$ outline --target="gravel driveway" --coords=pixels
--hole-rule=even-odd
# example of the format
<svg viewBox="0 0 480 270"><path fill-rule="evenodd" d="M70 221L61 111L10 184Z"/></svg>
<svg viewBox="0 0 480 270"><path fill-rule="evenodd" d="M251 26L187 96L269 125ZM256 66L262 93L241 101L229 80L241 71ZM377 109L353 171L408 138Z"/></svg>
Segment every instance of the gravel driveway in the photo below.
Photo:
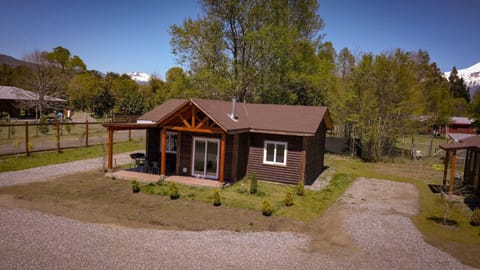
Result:
<svg viewBox="0 0 480 270"><path fill-rule="evenodd" d="M24 184L32 182L46 181L56 177L99 169L99 170L103 168L102 164L103 158L101 157L91 159L81 160L59 164L33 168L24 170L4 172L0 173L0 187L14 185ZM113 163L114 167L130 163L132 160L129 153L124 153L113 155Z"/></svg>
<svg viewBox="0 0 480 270"><path fill-rule="evenodd" d="M418 193L413 185L379 180L360 179L355 181L339 201L326 215L340 215L342 224L335 225L350 235L355 247L339 253L309 251L310 237L302 234L270 232L241 233L226 231L207 231L199 232L177 231L165 231L146 229L133 229L110 225L86 223L26 209L10 208L2 207L6 196L0 196L0 269L471 269L459 263L456 259L424 242L420 233L414 226L409 217L417 212L418 206Z"/></svg>

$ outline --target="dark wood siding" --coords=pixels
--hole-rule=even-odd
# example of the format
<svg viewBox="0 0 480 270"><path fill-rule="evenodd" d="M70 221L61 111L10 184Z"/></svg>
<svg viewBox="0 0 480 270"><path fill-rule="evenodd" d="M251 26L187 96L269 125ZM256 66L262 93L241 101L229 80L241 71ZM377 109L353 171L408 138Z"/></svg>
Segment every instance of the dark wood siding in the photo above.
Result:
<svg viewBox="0 0 480 270"><path fill-rule="evenodd" d="M151 129L147 129L146 134L146 155L149 160L159 162L160 160L160 133L160 129L153 128Z"/></svg>
<svg viewBox="0 0 480 270"><path fill-rule="evenodd" d="M181 136L181 144L180 165L180 170L179 174L187 176L191 175L191 163L193 147L193 137L191 133L189 133L183 132Z"/></svg>
<svg viewBox="0 0 480 270"><path fill-rule="evenodd" d="M227 181L232 181L233 163L232 165L233 155L233 135L227 135L226 137L225 152L225 156L224 175L224 180Z"/></svg>
<svg viewBox="0 0 480 270"><path fill-rule="evenodd" d="M324 169L324 161L325 143L326 127L323 121L314 137L307 137L306 141L305 152L305 173L304 178L306 184L312 184Z"/></svg>
<svg viewBox="0 0 480 270"><path fill-rule="evenodd" d="M250 135L249 133L245 133L243 134L239 134L238 137L238 143L237 164L237 179L233 179L236 180L240 180L246 176L247 174L248 159L249 153L249 139Z"/></svg>
<svg viewBox="0 0 480 270"><path fill-rule="evenodd" d="M274 135L253 133L250 136L250 147L248 157L247 173L250 177L255 172L257 176L257 179L291 184L296 184L301 178L303 166L302 161L302 151L303 137L295 136ZM281 166L265 164L263 163L264 147L264 143L267 139L269 141L288 142L286 166Z"/></svg>

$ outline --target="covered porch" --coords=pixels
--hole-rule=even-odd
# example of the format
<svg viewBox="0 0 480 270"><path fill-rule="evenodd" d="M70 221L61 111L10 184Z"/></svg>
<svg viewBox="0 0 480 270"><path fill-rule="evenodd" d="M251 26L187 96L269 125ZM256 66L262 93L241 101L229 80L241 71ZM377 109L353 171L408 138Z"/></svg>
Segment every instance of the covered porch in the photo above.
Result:
<svg viewBox="0 0 480 270"><path fill-rule="evenodd" d="M447 190L447 177L448 179L448 192L451 196L455 192L454 188L456 180L461 180L463 185L468 186L478 196L480 196L480 188L479 184L480 170L480 136L472 136L454 143L450 143L441 145L439 147L445 150L444 169L442 186L444 190ZM464 157L463 175L456 175L458 154L460 151L464 152L465 158ZM448 173L449 166L451 171Z"/></svg>
<svg viewBox="0 0 480 270"><path fill-rule="evenodd" d="M180 176L195 179L208 178L210 182L215 182L221 185L225 182L225 164L227 133L209 116L190 102L176 105L178 107L157 122L140 120L135 123L105 123L104 125L108 130L108 159L107 164L108 172L112 174L113 164L113 143L114 131L120 130L147 129L147 136L144 162L151 168L149 172L155 180L176 176Z"/></svg>

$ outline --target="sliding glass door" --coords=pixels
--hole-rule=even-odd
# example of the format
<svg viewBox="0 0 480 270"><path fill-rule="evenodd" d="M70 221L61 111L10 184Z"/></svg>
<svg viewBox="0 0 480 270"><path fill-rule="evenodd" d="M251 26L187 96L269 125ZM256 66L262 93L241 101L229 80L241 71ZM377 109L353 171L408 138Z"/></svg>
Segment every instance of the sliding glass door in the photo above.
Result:
<svg viewBox="0 0 480 270"><path fill-rule="evenodd" d="M194 138L193 165L193 175L201 177L218 179L218 170L219 144L219 140L217 139L198 138Z"/></svg>

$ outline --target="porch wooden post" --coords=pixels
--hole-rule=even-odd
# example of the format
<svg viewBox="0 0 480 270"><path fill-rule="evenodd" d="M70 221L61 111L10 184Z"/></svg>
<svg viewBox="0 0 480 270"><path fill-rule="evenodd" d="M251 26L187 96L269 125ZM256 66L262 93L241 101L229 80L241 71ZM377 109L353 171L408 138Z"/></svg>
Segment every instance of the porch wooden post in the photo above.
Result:
<svg viewBox="0 0 480 270"><path fill-rule="evenodd" d="M446 153L444 163L444 171L442 187L445 188L446 188L447 174L449 162L449 150L445 150Z"/></svg>
<svg viewBox="0 0 480 270"><path fill-rule="evenodd" d="M166 128L163 128L161 132L161 173L159 173L163 176L165 176L166 170Z"/></svg>
<svg viewBox="0 0 480 270"><path fill-rule="evenodd" d="M57 152L58 153L60 153L60 123L58 119L57 118L56 125L56 130L57 128L56 136Z"/></svg>
<svg viewBox="0 0 480 270"><path fill-rule="evenodd" d="M29 128L28 121L25 121L25 142L26 156L30 156L29 138Z"/></svg>
<svg viewBox="0 0 480 270"><path fill-rule="evenodd" d="M86 120L86 129L85 133L86 133L85 141L85 145L87 148L89 144L88 139L89 141L88 135L89 137L89 123L87 118Z"/></svg>
<svg viewBox="0 0 480 270"><path fill-rule="evenodd" d="M112 128L108 128L108 164L107 168L109 172L110 171L113 169L113 134L114 130Z"/></svg>
<svg viewBox="0 0 480 270"><path fill-rule="evenodd" d="M455 176L456 158L456 150L453 150L452 157L452 161L450 175L449 193L451 195L453 194L454 190L454 180Z"/></svg>
<svg viewBox="0 0 480 270"><path fill-rule="evenodd" d="M225 158L225 150L226 134L224 131L221 136L220 147L220 159L219 178L219 182L223 184L224 182L224 176Z"/></svg>

